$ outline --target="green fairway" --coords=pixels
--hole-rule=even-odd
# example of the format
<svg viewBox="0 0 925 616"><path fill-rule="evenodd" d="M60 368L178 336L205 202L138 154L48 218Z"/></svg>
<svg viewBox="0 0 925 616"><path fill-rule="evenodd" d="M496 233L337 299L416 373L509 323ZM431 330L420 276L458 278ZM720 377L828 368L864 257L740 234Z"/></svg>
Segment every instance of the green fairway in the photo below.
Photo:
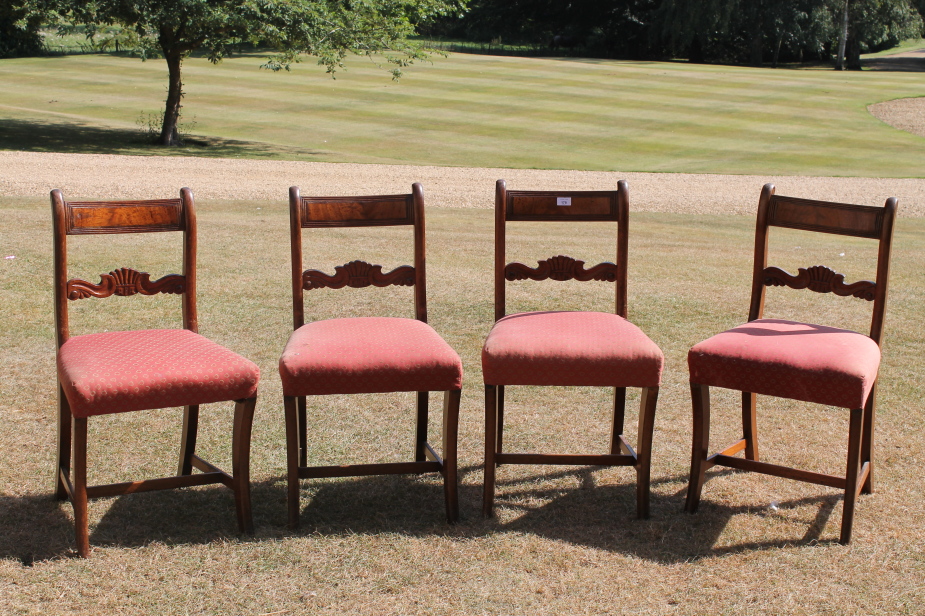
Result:
<svg viewBox="0 0 925 616"><path fill-rule="evenodd" d="M16 150L279 158L316 161L422 164L457 166L717 173L904 177L922 177L925 139L884 125L865 110L868 104L897 98L925 96L925 81L920 73L780 70L674 63L499 57L458 54L411 68L397 84L367 60L348 58L348 69L333 80L310 62L295 67L291 75L260 71L261 56L237 57L213 67L203 58L191 58L184 64L185 121L195 121L196 140L180 151L144 147L135 123L140 115L162 109L166 84L165 62L97 55L0 60L0 148Z"/></svg>

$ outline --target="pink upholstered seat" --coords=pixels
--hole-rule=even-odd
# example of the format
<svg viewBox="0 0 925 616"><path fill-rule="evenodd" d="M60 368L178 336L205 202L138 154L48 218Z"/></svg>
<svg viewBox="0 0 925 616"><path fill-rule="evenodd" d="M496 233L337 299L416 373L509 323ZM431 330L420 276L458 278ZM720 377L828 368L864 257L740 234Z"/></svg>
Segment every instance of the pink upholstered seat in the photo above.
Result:
<svg viewBox="0 0 925 616"><path fill-rule="evenodd" d="M496 385L659 387L663 363L663 353L639 328L622 317L611 313L553 311L512 314L499 319L491 330L482 351L484 383Z"/></svg>
<svg viewBox="0 0 925 616"><path fill-rule="evenodd" d="M880 359L880 348L869 336L848 330L776 319L758 319L718 334L696 345L688 353L691 383L707 385L847 408L862 408L876 380Z"/></svg>
<svg viewBox="0 0 925 616"><path fill-rule="evenodd" d="M89 334L69 338L60 348L57 361L59 380L67 396L73 416L81 417L175 406L195 405L221 401L245 399L255 397L260 370L254 363L196 333L182 330L157 330L123 331Z"/></svg>
<svg viewBox="0 0 925 616"><path fill-rule="evenodd" d="M279 365L285 396L368 393L403 391L439 391L460 390L462 381L462 363L456 352L427 324L415 319L380 317L361 317L324 320L305 324L292 334L283 352Z"/></svg>

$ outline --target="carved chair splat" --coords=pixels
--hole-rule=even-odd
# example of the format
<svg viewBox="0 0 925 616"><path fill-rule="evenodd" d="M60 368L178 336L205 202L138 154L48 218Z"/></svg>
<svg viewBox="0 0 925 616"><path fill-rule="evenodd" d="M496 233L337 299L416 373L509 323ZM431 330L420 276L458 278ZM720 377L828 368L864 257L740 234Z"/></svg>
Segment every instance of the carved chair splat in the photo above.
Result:
<svg viewBox="0 0 925 616"><path fill-rule="evenodd" d="M425 237L423 188L416 182L408 195L341 197L302 197L298 187L290 188L290 227L294 331L279 362L283 386L287 443L288 507L290 528L299 527L299 479L438 472L443 475L447 519L451 522L458 520L457 473L457 438L462 376L461 360L452 348L427 324ZM416 391L416 431L413 462L308 466L306 400L311 395L399 392ZM334 274L303 269L302 228L312 228L411 225L414 233L414 266L403 265L385 273L380 266L357 260L335 267ZM385 287L393 285L414 287L414 319L374 317L342 318L305 323L304 292L319 289ZM427 440L429 391L444 391L442 458Z"/></svg>
<svg viewBox="0 0 925 616"><path fill-rule="evenodd" d="M78 556L89 557L88 499L148 491L220 483L234 491L238 530L252 533L249 472L250 437L260 371L255 364L199 335L196 302L197 226L192 192L184 187L179 199L138 201L66 202L59 189L51 192L54 239L54 280L58 389L58 435L55 496L60 500L69 499L74 507ZM183 405L184 411L177 476L94 486L87 486L87 423L92 416ZM68 278L68 236L150 232L181 232L183 237L183 275L171 274L151 282L149 274L125 267L101 275L100 284ZM153 295L160 293L181 295L183 329L120 331L71 336L68 309L70 301L116 296ZM200 404L235 400L232 434L232 471L230 475L195 454Z"/></svg>
<svg viewBox="0 0 925 616"><path fill-rule="evenodd" d="M496 468L502 464L560 464L633 466L637 474L637 516L644 519L649 516L649 494L652 436L663 358L661 351L641 330L627 320L627 278L629 201L627 184L621 180L616 191L509 191L503 179L496 184L494 278L495 324L482 349L486 421L483 514L490 517L494 509ZM612 387L614 391L613 415L609 454L589 454L506 453L503 448L505 387L516 385L575 385ZM519 263L507 263L506 254L507 223L516 221L617 222L616 263L602 263L587 268L584 262L561 254L539 262L535 268ZM506 282L526 280L554 280L603 281L615 283L615 313L585 312L538 312L506 314ZM624 436L626 387L641 387L637 449L633 448Z"/></svg>
<svg viewBox="0 0 925 616"><path fill-rule="evenodd" d="M843 489L844 499L840 543L849 544L858 494L873 492L873 437L876 391L887 294L892 237L897 201L890 197L882 208L793 198L776 195L774 185L766 184L761 193L757 217L751 299L748 322L695 345L688 354L693 410L693 437L691 469L686 508L690 513L697 511L708 468L719 465ZM759 460L756 393L846 408L850 411L846 475L836 476L776 465ZM873 239L879 243L876 280L845 284L845 276L821 265L799 269L797 276L767 264L769 227L779 227ZM873 303L869 336L827 326L763 318L766 290L770 285L864 299ZM710 386L742 391L743 438L717 454L709 455Z"/></svg>

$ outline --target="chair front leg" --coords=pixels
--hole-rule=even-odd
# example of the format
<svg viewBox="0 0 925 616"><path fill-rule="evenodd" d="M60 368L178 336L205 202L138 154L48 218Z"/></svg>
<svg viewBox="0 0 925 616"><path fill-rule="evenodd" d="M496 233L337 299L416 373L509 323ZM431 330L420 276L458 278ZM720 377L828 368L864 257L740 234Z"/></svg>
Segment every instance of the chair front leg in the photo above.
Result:
<svg viewBox="0 0 925 616"><path fill-rule="evenodd" d="M71 468L72 426L72 416L69 403L62 389L59 384L58 391L58 424L57 447L57 460L55 476L55 499L64 500L68 498L68 494L64 477L70 477Z"/></svg>
<svg viewBox="0 0 925 616"><path fill-rule="evenodd" d="M426 391L422 392L417 392L417 406L416 404L417 415L415 449L414 456L415 461L421 462L426 461L426 447L428 436L428 414L429 392Z"/></svg>
<svg viewBox="0 0 925 616"><path fill-rule="evenodd" d="M505 407L505 388L502 384L497 387L496 399L497 403L496 405L497 419L495 423L496 427L496 448L495 450L498 454L503 452L504 417ZM495 464L496 469L501 464Z"/></svg>
<svg viewBox="0 0 925 616"><path fill-rule="evenodd" d="M745 440L745 459L759 461L758 436L756 402L756 394L742 391L742 398L743 439Z"/></svg>
<svg viewBox="0 0 925 616"><path fill-rule="evenodd" d="M616 387L614 391L613 415L610 444L610 454L620 454L622 450L621 445L620 437L624 432L626 396L626 387Z"/></svg>
<svg viewBox="0 0 925 616"><path fill-rule="evenodd" d="M650 388L642 388L641 393L638 429L636 471L637 469L637 516L640 520L649 518L650 494L650 479L651 457L655 416L659 387Z"/></svg>
<svg viewBox="0 0 925 616"><path fill-rule="evenodd" d="M192 457L195 453L198 429L199 411L199 405L189 405L184 408L183 423L182 427L178 471L178 475L190 475L192 472Z"/></svg>
<svg viewBox="0 0 925 616"><path fill-rule="evenodd" d="M307 466L307 403L305 395L297 397L298 417L297 429L298 443L298 464L303 467Z"/></svg>
<svg viewBox="0 0 925 616"><path fill-rule="evenodd" d="M296 397L284 396L284 404L287 451L287 470L288 518L289 528L293 530L299 528L299 472L301 452L300 442L301 428L298 417L299 411Z"/></svg>
<svg viewBox="0 0 925 616"><path fill-rule="evenodd" d="M443 458L442 473L444 477L444 488L448 523L455 523L459 516L458 493L458 479L457 475L458 459L457 449L458 435L459 411L461 396L461 390L453 390L444 392L443 425L442 431L443 437Z"/></svg>
<svg viewBox="0 0 925 616"><path fill-rule="evenodd" d="M88 558L90 553L88 519L87 472L87 418L73 418L72 425L73 459L73 489L72 500L74 512L77 553L82 558Z"/></svg>
<svg viewBox="0 0 925 616"><path fill-rule="evenodd" d="M850 417L845 491L843 511L843 518L839 543L848 544L851 538L854 515L858 492L858 483L863 435L864 409L852 409Z"/></svg>
<svg viewBox="0 0 925 616"><path fill-rule="evenodd" d="M709 451L710 411L709 386L691 383L693 415L692 456L688 491L685 509L691 513L695 513L698 507L704 482Z"/></svg>
<svg viewBox="0 0 925 616"><path fill-rule="evenodd" d="M256 397L248 399L236 401L235 406L232 445L232 466L234 493L236 504L239 532L249 534L253 534L253 525L250 488L250 450L253 419L256 402Z"/></svg>
<svg viewBox="0 0 925 616"><path fill-rule="evenodd" d="M873 477L874 469L874 434L876 403L875 395L876 391L876 383L870 393L865 408L865 419L863 431L863 435L860 464L869 463L869 472L861 493L870 494L874 492L874 481Z"/></svg>
<svg viewBox="0 0 925 616"><path fill-rule="evenodd" d="M495 459L498 418L497 407L497 401L498 387L491 385L485 385L485 443L484 466L483 511L483 516L490 517L493 513L495 489L495 472L496 468Z"/></svg>

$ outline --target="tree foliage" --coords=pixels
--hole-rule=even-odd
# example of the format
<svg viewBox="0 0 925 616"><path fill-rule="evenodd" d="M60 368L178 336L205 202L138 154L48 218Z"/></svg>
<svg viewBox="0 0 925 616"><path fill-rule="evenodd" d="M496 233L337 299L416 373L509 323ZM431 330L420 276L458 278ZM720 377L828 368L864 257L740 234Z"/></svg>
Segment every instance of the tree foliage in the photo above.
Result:
<svg viewBox="0 0 925 616"><path fill-rule="evenodd" d="M343 60L349 54L383 57L394 78L400 77L402 68L427 56L426 49L408 39L419 23L438 16L453 14L463 9L465 0L91 0L25 0L33 15L54 16L64 24L93 26L120 25L129 33L121 43L143 59L160 56L166 60L169 76L167 101L159 144L178 145L177 125L183 95L182 62L193 51L203 51L211 62L216 63L243 45L266 46L275 50L262 67L275 71L288 70L305 55L313 56L331 74L343 68Z"/></svg>
<svg viewBox="0 0 925 616"><path fill-rule="evenodd" d="M40 20L38 16L29 12L24 7L3 1L0 5L0 58L35 55L41 52L43 48L43 41L39 32Z"/></svg>
<svg viewBox="0 0 925 616"><path fill-rule="evenodd" d="M502 39L507 42L532 44L553 53L561 50L554 39L564 37L578 46L582 54L626 58L686 58L696 62L726 62L758 65L771 62L833 59L837 50L845 0L572 0L565 2L553 0L471 0L470 9L464 19L441 23L436 33L484 41ZM849 0L849 26L847 40L849 66L859 66L860 53L878 50L923 33L920 11L925 11L925 0Z"/></svg>

